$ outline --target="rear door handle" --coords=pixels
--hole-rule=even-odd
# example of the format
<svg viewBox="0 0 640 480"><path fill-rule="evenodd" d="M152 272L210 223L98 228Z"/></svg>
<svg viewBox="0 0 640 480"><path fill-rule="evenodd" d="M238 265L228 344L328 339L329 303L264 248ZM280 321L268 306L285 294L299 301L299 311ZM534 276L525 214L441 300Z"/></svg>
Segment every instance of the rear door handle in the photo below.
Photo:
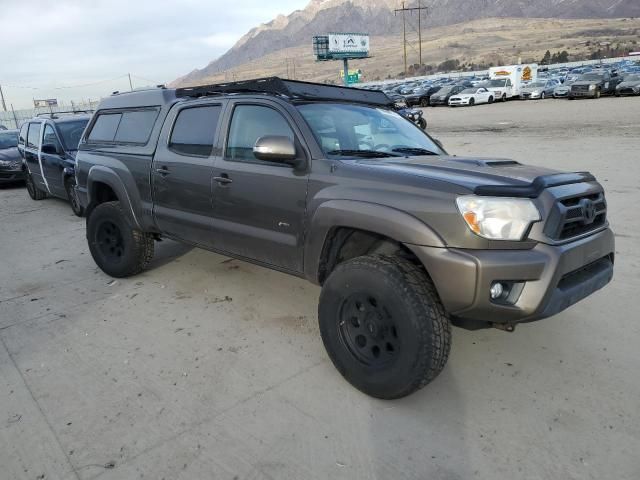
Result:
<svg viewBox="0 0 640 480"><path fill-rule="evenodd" d="M229 178L228 174L224 173L223 173L219 176L213 177L214 180L220 184L223 185L229 184L233 182L233 180Z"/></svg>
<svg viewBox="0 0 640 480"><path fill-rule="evenodd" d="M167 175L171 173L166 166L162 166L164 167L158 168L157 167L156 172L163 176Z"/></svg>

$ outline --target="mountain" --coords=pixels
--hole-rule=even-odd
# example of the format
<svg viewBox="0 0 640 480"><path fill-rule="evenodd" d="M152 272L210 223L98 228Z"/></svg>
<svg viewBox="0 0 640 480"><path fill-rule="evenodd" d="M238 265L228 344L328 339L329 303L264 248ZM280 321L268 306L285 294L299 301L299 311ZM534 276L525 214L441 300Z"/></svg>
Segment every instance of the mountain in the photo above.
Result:
<svg viewBox="0 0 640 480"><path fill-rule="evenodd" d="M303 10L298 10L286 16L282 15L267 23L254 28L242 37L231 49L202 69L193 71L173 83L188 84L263 57L279 50L311 44L312 35L333 32L367 32L372 36L387 36L400 34L402 30L402 21L393 11L403 2L396 0L312 0ZM477 19L500 17L574 19L640 17L640 0L424 0L419 3L429 9L422 16L423 25L427 27L446 26ZM407 13L407 20L415 26L417 15ZM406 1L405 7L417 6L418 1Z"/></svg>

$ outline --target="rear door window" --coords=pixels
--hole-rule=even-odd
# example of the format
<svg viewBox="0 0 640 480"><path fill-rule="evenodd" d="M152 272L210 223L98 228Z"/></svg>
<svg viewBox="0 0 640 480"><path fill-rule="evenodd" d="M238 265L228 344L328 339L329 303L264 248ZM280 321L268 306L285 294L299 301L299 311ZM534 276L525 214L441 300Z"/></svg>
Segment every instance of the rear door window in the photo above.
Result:
<svg viewBox="0 0 640 480"><path fill-rule="evenodd" d="M221 111L221 105L208 105L195 107L186 108L180 111L174 124L169 143L169 149L179 154L201 156L209 156L215 143L215 136Z"/></svg>
<svg viewBox="0 0 640 480"><path fill-rule="evenodd" d="M38 149L40 145L40 141L41 123L30 123L29 125L27 137L27 147L33 149Z"/></svg>

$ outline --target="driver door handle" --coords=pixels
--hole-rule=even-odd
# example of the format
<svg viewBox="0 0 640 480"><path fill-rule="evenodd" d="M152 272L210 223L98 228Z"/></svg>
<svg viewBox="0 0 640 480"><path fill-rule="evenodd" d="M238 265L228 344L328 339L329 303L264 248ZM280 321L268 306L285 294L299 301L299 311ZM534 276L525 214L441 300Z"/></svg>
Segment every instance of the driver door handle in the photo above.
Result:
<svg viewBox="0 0 640 480"><path fill-rule="evenodd" d="M213 177L213 181L214 180L220 184L223 185L229 184L233 182L233 180L225 173L223 173L219 176Z"/></svg>
<svg viewBox="0 0 640 480"><path fill-rule="evenodd" d="M156 172L163 176L168 175L171 173L167 167L165 166L156 169Z"/></svg>

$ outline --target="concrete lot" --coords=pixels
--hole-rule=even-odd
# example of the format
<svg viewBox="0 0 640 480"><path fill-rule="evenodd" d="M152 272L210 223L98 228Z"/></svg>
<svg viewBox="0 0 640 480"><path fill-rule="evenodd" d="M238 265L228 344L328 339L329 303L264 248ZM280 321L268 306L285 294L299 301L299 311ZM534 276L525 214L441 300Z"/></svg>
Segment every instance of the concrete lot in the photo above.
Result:
<svg viewBox="0 0 640 480"><path fill-rule="evenodd" d="M636 297L640 288L639 224L637 214L640 197L640 98L595 100L515 103L460 109L426 109L431 131L452 153L508 157L524 162L570 170L590 170L604 183L608 194L610 218L617 235L616 277L609 287L554 318L520 327L512 334L494 330L471 332L455 329L450 363L432 385L408 398L387 403L369 398L350 387L338 374L324 352L317 327L316 308L319 289L299 279L169 242L159 243L152 269L135 278L113 281L96 268L86 247L84 221L73 216L67 204L57 200L31 201L23 188L0 188L0 479L327 479L581 479L640 479L640 325Z"/></svg>

